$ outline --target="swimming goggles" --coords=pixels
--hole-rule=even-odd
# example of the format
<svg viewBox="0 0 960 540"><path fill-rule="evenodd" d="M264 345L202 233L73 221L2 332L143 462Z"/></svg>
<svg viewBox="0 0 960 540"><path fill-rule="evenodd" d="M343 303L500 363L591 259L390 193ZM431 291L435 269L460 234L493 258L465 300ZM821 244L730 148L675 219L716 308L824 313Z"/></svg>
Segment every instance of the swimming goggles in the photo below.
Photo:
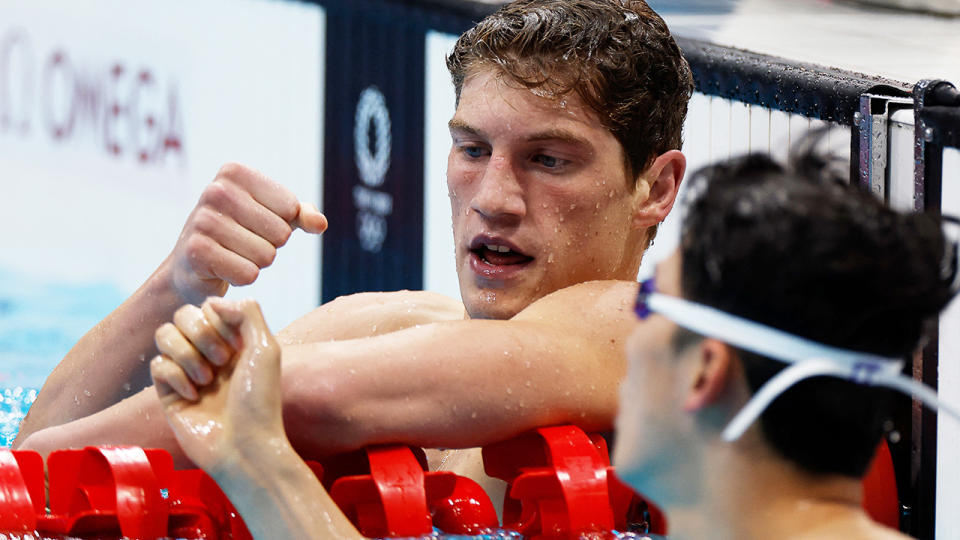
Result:
<svg viewBox="0 0 960 540"><path fill-rule="evenodd" d="M663 315L678 325L698 334L718 339L732 346L792 365L781 371L762 386L724 429L722 436L725 441L732 442L739 438L746 430L778 396L798 382L814 376L832 376L865 385L890 388L915 397L932 409L943 411L960 421L960 412L938 399L934 390L902 374L903 359L886 357L828 346L700 304L656 292L653 278L641 283L635 306L637 317L645 319L652 313Z"/></svg>

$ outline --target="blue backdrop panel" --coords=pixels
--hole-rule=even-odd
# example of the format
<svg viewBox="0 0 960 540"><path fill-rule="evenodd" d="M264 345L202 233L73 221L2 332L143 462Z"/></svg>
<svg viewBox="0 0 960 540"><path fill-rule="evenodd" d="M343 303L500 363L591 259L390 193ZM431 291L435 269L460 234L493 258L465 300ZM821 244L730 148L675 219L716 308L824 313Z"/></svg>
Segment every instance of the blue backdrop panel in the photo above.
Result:
<svg viewBox="0 0 960 540"><path fill-rule="evenodd" d="M354 292L423 288L423 204L425 28L421 18L411 18L404 7L381 2L329 2L327 6L327 53L324 188L324 209L330 221L330 230L324 235L322 285L323 302Z"/></svg>

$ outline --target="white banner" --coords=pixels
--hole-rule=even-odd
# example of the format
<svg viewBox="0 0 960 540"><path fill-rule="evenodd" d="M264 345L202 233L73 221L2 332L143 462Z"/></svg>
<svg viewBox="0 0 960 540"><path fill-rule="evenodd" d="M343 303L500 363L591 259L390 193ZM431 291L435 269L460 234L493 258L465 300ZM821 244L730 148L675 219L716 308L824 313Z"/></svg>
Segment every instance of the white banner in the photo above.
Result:
<svg viewBox="0 0 960 540"><path fill-rule="evenodd" d="M301 198L321 205L324 12L319 7L307 4L236 0L99 2L66 1L0 2L0 225L3 243L0 255L0 386L38 383L77 337L140 285L172 249L182 225L201 192L223 163L234 160L256 168L292 189ZM320 239L297 232L256 284L230 293L258 298L273 329L278 329L318 304ZM18 375L29 362L32 375Z"/></svg>

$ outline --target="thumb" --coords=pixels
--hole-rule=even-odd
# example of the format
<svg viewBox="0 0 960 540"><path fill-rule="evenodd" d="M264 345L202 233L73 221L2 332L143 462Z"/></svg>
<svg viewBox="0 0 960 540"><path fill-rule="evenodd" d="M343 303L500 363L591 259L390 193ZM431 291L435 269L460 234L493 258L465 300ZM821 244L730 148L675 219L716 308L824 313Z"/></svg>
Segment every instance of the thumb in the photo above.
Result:
<svg viewBox="0 0 960 540"><path fill-rule="evenodd" d="M328 222L325 216L319 211L315 205L301 201L297 217L293 221L292 225L307 232L316 234L323 233L327 228Z"/></svg>

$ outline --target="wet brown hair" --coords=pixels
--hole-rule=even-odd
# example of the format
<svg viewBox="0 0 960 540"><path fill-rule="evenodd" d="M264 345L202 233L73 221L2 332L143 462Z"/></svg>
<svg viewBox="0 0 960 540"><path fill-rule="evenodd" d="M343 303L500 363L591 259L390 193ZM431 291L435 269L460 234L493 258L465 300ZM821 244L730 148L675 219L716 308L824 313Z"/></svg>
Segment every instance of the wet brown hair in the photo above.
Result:
<svg viewBox="0 0 960 540"><path fill-rule="evenodd" d="M545 96L559 97L574 91L624 147L627 175L631 182L650 165L657 155L682 146L682 128L693 87L692 72L662 18L642 0L519 0L504 6L461 36L446 61L454 82L458 103L464 80L475 70L493 66L518 83Z"/></svg>

